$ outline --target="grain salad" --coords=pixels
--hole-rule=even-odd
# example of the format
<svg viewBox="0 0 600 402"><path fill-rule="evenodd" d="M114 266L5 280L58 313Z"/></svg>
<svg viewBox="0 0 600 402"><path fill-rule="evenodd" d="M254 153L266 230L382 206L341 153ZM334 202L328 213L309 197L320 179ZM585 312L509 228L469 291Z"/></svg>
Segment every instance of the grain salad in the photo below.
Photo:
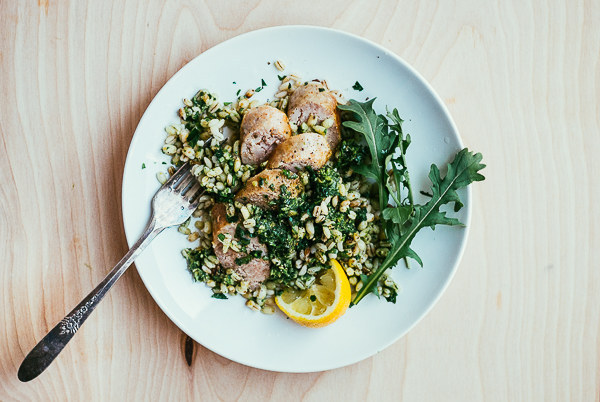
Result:
<svg viewBox="0 0 600 402"><path fill-rule="evenodd" d="M371 105L345 100L339 91L331 91L324 80L305 80L295 73L279 76L279 83L270 100L261 103L254 95L267 87L263 79L259 88L250 89L231 100L223 100L207 89L199 90L191 99L184 99L178 111L179 123L167 126L162 152L170 158L171 167L156 176L162 184L181 164L188 161L193 165L192 172L205 191L193 216L178 228L191 244L182 251L193 279L210 287L213 298L224 299L240 294L250 309L268 314L276 312L276 299L287 293L291 304L304 294L319 307L300 305L305 314L325 311L328 307L320 305L331 266L340 267L334 278L350 286L348 300L368 290L386 301L395 302L400 288L390 275L389 253L394 250L394 237L390 238L391 222L401 222L387 217L397 209L412 205L410 183L397 174L401 161L389 155L379 176L365 171L378 157L365 133L359 128L361 110L352 110L355 105ZM402 135L399 116L385 127L385 132L400 137L389 144L407 149L411 137ZM273 63L277 73L286 70L285 64L279 60ZM401 257L415 257L406 251Z"/></svg>

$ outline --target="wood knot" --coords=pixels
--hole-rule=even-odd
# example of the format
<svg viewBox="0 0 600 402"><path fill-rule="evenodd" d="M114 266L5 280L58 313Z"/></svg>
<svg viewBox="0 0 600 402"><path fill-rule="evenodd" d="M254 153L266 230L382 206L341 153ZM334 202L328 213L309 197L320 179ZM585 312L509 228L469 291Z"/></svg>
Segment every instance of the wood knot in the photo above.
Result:
<svg viewBox="0 0 600 402"><path fill-rule="evenodd" d="M184 358L187 364L187 365L191 367L193 360L195 348L195 343L191 337L184 333L183 352Z"/></svg>

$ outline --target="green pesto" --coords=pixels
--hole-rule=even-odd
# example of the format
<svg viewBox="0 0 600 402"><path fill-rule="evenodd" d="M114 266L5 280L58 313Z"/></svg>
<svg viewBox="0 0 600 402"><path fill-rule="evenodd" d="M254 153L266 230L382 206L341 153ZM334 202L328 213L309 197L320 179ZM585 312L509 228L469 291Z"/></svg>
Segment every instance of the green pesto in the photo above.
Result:
<svg viewBox="0 0 600 402"><path fill-rule="evenodd" d="M363 165L368 152L367 148L355 140L353 139L344 139L339 146L337 159L335 163L336 168L342 171L355 166Z"/></svg>
<svg viewBox="0 0 600 402"><path fill-rule="evenodd" d="M286 186L280 186L280 198L274 202L274 208L270 210L259 210L255 213L256 227L256 233L261 243L267 246L271 260L279 261L271 266L270 280L288 287L296 287L295 280L299 278L297 270L293 265L293 257L297 251L309 247L319 238L323 235L321 225L316 225L314 239L307 239L305 235L299 235L298 228L303 227L305 223L301 219L304 214L311 216L314 207L321 204L326 197L339 196L339 187L342 181L339 171L331 166L326 166L317 171L308 168L310 192L302 192L293 198ZM339 230L344 237L357 231L358 220L351 219L348 215L331 208L328 212L327 219L333 221L333 228ZM305 280L310 279L311 274L305 274L299 279ZM344 251L337 254L342 258L348 258ZM315 265L325 269L329 266L317 264ZM289 172L294 175L289 177L295 178L299 175Z"/></svg>
<svg viewBox="0 0 600 402"><path fill-rule="evenodd" d="M286 169L282 169L281 172L283 176L289 179L297 179L298 177L298 175Z"/></svg>
<svg viewBox="0 0 600 402"><path fill-rule="evenodd" d="M226 221L229 223L233 223L238 222L239 218L237 215L229 216L228 214L226 217Z"/></svg>
<svg viewBox="0 0 600 402"><path fill-rule="evenodd" d="M253 258L252 256L248 255L246 255L246 256L238 258L235 259L235 264L239 266L240 265L244 265L249 263Z"/></svg>
<svg viewBox="0 0 600 402"><path fill-rule="evenodd" d="M331 166L325 166L317 171L309 170L310 180L313 186L313 197L317 199L322 199L331 196L339 195L339 186L342 181L339 171L335 168Z"/></svg>
<svg viewBox="0 0 600 402"><path fill-rule="evenodd" d="M194 279L196 281L206 282L209 278L209 274L208 274L201 269L204 260L207 256L211 254L208 249L187 249L185 257L187 262L188 268Z"/></svg>

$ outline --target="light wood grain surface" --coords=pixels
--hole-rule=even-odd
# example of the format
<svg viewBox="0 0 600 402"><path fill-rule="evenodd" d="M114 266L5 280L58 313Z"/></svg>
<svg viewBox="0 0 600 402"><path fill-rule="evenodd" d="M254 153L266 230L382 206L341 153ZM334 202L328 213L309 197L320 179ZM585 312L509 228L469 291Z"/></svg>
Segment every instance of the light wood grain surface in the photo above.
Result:
<svg viewBox="0 0 600 402"><path fill-rule="evenodd" d="M284 1L0 1L0 9L0 272L0 400L242 400L563 401L598 400L600 383L600 192L597 173L600 169L600 3L596 1L463 1L459 2L365 1L298 2ZM22 385L15 376L23 357L105 274L127 249L120 214L121 179L128 145L140 117L154 95L175 72L196 55L226 39L254 29L281 24L315 24L349 31L384 45L404 58L429 80L448 106L467 146L484 154L487 180L474 187L474 214L468 245L457 275L437 306L414 330L382 353L352 366L327 372L297 375L267 372L235 364L196 344L191 367L184 360L185 335L164 315L147 292L135 270L128 272L49 370L32 382Z"/></svg>

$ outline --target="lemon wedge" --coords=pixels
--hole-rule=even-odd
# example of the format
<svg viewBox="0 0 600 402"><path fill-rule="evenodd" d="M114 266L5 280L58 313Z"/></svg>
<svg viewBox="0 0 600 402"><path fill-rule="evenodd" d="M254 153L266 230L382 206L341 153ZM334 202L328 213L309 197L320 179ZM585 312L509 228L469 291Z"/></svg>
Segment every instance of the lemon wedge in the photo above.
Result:
<svg viewBox="0 0 600 402"><path fill-rule="evenodd" d="M276 305L289 317L298 323L305 326L314 328L327 326L335 321L345 313L350 303L351 297L351 291L348 279L343 269L336 260L331 260L331 268L324 271L316 278L315 282L309 289L303 290L288 289L275 298Z"/></svg>

